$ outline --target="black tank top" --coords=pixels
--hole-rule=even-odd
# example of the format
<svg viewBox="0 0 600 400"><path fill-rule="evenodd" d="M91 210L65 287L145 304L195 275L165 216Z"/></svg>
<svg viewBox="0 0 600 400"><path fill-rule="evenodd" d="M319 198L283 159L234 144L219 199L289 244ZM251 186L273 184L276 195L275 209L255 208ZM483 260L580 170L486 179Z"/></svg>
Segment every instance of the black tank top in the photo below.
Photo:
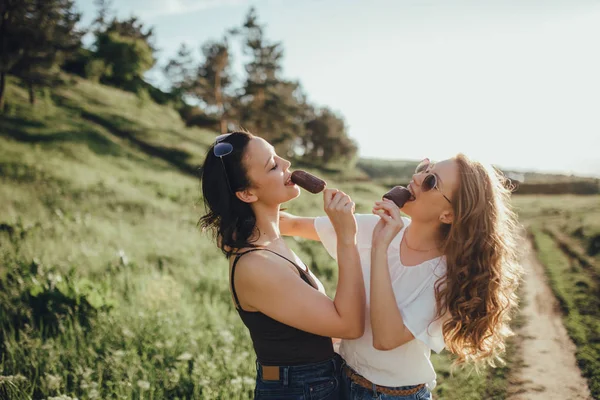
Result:
<svg viewBox="0 0 600 400"><path fill-rule="evenodd" d="M268 249L252 249L237 255L233 263L231 273L231 285L237 311L243 322L249 330L258 361L263 365L277 365L281 366L314 363L325 361L334 356L334 352L331 338L309 333L279 322L260 312L252 312L243 310L239 302L235 288L234 279L235 267L241 256L259 250L266 250L290 262L298 269L300 276L307 284L312 285L306 274L296 263L277 253Z"/></svg>

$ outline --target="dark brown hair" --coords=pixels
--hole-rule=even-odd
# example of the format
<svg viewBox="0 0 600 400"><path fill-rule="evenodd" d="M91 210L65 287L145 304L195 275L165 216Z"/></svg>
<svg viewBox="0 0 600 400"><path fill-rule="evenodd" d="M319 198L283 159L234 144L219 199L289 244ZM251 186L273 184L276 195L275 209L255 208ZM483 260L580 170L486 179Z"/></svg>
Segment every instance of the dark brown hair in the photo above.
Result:
<svg viewBox="0 0 600 400"><path fill-rule="evenodd" d="M254 212L249 204L242 201L236 196L235 192L247 189L251 183L248 177L246 168L243 163L243 158L248 144L253 137L251 133L237 130L221 141L229 143L234 147L232 152L220 158L213 154L214 144L209 148L200 172L202 191L206 214L200 218L199 224L203 229L209 229L214 236L219 247L228 259L235 250L246 247L254 247L252 241L256 226L256 218Z"/></svg>

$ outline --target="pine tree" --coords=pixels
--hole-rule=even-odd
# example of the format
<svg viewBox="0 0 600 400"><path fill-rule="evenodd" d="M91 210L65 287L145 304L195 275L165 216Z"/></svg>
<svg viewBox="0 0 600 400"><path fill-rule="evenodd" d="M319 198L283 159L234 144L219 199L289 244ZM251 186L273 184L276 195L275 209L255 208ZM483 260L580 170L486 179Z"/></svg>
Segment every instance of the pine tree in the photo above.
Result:
<svg viewBox="0 0 600 400"><path fill-rule="evenodd" d="M257 14L255 9L251 7L241 28L234 30L233 34L242 37L244 52L250 58L245 67L247 75L244 83L236 100L239 124L261 135L274 144L277 150L287 155L292 155L294 146L298 138L302 136L304 123L302 119L307 107L304 95L299 83L282 79L280 75L282 70L282 64L284 52L281 43L269 41L265 36L264 26L259 23Z"/></svg>
<svg viewBox="0 0 600 400"><path fill-rule="evenodd" d="M269 117L264 111L264 107L276 90L273 90L280 81L279 74L282 69L283 49L280 43L271 43L265 38L263 26L258 23L258 16L255 9L251 8L247 14L246 19L240 32L244 38L244 52L252 58L245 66L247 77L243 89L240 101L245 108L245 118L241 119L241 124L268 136L266 131Z"/></svg>
<svg viewBox="0 0 600 400"><path fill-rule="evenodd" d="M50 86L58 82L58 74L60 65L64 62L66 57L76 51L81 45L82 31L77 30L76 26L82 16L74 10L74 0L47 0L43 2L31 1L23 1L27 8L22 20L23 28L18 38L14 38L19 44L21 56L11 69L9 73L20 78L28 88L30 104L35 104L35 87Z"/></svg>
<svg viewBox="0 0 600 400"><path fill-rule="evenodd" d="M39 86L50 85L57 81L57 75L60 63L64 62L66 56L78 49L81 44L82 31L77 30L76 26L80 19L80 14L74 12L74 0L47 0L43 2L31 0L5 0L0 3L0 109L3 108L5 78L8 73L18 77L28 86L30 103L35 104L35 87Z"/></svg>
<svg viewBox="0 0 600 400"><path fill-rule="evenodd" d="M112 20L111 16L113 16L114 12L112 8L112 0L94 0L94 4L98 9L96 17L92 25L98 30L105 30L109 20Z"/></svg>
<svg viewBox="0 0 600 400"><path fill-rule="evenodd" d="M6 76L23 55L22 43L18 39L21 35L25 33L26 27L25 23L27 11L31 7L31 3L18 0L3 0L0 4L0 110L4 110Z"/></svg>
<svg viewBox="0 0 600 400"><path fill-rule="evenodd" d="M205 103L210 107L214 108L220 122L220 131L223 133L227 131L227 113L230 108L228 107L229 101L227 91L232 82L232 78L230 68L230 56L228 40L224 38L220 41L210 41L202 46L202 52L204 56L204 61L198 68L195 81L192 83L191 94Z"/></svg>

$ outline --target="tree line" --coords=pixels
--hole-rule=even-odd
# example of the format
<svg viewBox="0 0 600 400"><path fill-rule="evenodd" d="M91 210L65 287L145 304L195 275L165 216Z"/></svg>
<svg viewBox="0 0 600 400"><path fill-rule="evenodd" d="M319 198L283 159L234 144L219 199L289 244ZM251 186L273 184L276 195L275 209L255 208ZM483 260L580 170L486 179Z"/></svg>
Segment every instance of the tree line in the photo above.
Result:
<svg viewBox="0 0 600 400"><path fill-rule="evenodd" d="M76 27L82 16L74 10L74 0L48 0L44 1L24 0L1 0L0 5L0 109L4 109L6 76L12 75L18 78L28 89L30 103L35 104L35 87L54 85L58 77L58 71L68 56L81 46L81 39L84 33Z"/></svg>
<svg viewBox="0 0 600 400"><path fill-rule="evenodd" d="M185 44L161 68L170 88L165 92L144 81L143 77L157 62L154 30L134 16L124 19L117 17L110 0L95 0L98 9L96 17L90 27L81 28L81 14L75 9L74 0L1 0L0 5L0 110L4 110L6 75L14 76L28 89L30 104L35 105L37 89L68 84L61 71L79 75L88 79L142 95L149 95L154 101L175 107L187 125L205 127L221 132L242 127L259 134L274 144L278 151L290 157L302 158L311 163L323 165L342 162L346 165L355 162L358 146L348 135L344 118L330 108L312 104L299 81L286 78L283 74L284 49L282 43L269 39L255 9L251 8L240 25L226 30L218 40L209 40L199 45L197 52ZM245 61L243 74L237 75L233 72L235 43L242 48ZM93 45L88 48L82 45L82 37L89 32L94 36Z"/></svg>

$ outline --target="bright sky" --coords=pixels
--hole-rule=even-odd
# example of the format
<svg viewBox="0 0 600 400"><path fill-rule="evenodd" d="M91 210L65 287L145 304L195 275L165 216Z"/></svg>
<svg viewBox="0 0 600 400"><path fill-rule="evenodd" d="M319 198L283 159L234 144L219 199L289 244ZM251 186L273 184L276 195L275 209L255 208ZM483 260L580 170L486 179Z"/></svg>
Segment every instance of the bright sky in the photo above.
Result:
<svg viewBox="0 0 600 400"><path fill-rule="evenodd" d="M240 24L251 4L256 7L269 39L282 42L285 52L283 76L300 80L311 101L318 105L328 105L346 117L350 135L358 142L361 156L394 159L447 158L459 152L508 168L600 176L600 2L593 0L256 0L119 0L114 3L120 16L137 15L155 28L160 64L173 55L182 41L196 49L206 40L220 38L226 29ZM91 0L76 0L87 22L96 14ZM148 79L156 81L157 74L149 74Z"/></svg>

